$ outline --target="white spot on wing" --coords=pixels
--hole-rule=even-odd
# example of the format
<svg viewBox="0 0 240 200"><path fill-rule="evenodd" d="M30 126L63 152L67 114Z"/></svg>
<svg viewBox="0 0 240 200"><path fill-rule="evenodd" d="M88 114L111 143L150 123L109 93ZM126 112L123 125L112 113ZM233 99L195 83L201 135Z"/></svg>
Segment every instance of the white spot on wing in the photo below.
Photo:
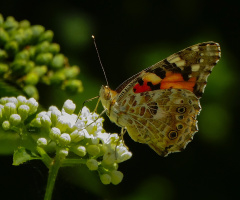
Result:
<svg viewBox="0 0 240 200"><path fill-rule="evenodd" d="M185 60L181 60L174 63L179 67L185 66L186 63Z"/></svg>
<svg viewBox="0 0 240 200"><path fill-rule="evenodd" d="M199 71L200 65L201 64L195 64L191 65L191 68L193 72L195 72Z"/></svg>
<svg viewBox="0 0 240 200"><path fill-rule="evenodd" d="M197 45L190 48L194 51L199 51L199 49Z"/></svg>
<svg viewBox="0 0 240 200"><path fill-rule="evenodd" d="M168 62L172 63L176 63L176 62L181 60L182 59L178 56L176 57L171 57L167 58Z"/></svg>

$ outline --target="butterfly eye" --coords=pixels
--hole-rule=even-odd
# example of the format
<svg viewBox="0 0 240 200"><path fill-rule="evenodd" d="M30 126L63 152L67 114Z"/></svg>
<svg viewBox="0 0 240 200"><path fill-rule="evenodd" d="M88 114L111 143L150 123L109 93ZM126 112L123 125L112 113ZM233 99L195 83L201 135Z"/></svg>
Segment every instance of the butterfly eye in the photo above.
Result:
<svg viewBox="0 0 240 200"><path fill-rule="evenodd" d="M184 107L179 107L175 110L179 113L182 114L186 112L186 108Z"/></svg>
<svg viewBox="0 0 240 200"><path fill-rule="evenodd" d="M105 100L109 100L111 97L111 92L109 87L108 86L104 86L104 98Z"/></svg>
<svg viewBox="0 0 240 200"><path fill-rule="evenodd" d="M171 130L168 134L168 138L171 140L176 139L178 135L177 131L172 130L172 132Z"/></svg>

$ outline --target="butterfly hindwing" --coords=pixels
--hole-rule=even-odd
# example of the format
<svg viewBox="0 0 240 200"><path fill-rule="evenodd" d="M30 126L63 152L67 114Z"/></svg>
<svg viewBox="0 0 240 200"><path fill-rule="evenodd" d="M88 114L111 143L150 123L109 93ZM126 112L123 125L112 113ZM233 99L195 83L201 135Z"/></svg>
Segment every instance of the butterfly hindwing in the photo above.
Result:
<svg viewBox="0 0 240 200"><path fill-rule="evenodd" d="M200 111L199 99L191 92L187 90L177 89L165 89L167 90L154 91L150 91L133 95L129 94L119 102L119 108L126 108L124 116L119 117L118 122L125 125L130 136L134 141L147 144L161 156L165 156L172 152L176 152L182 150L192 138L195 132L198 130L196 118Z"/></svg>

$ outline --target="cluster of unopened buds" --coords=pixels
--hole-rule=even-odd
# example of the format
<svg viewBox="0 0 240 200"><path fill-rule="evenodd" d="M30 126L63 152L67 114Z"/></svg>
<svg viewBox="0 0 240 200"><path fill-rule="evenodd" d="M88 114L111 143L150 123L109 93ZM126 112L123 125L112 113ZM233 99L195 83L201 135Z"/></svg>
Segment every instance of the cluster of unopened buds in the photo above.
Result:
<svg viewBox="0 0 240 200"><path fill-rule="evenodd" d="M101 180L103 184L117 184L121 182L123 177L122 172L118 171L118 164L129 159L132 155L117 134L107 134L103 128L103 119L97 113L91 113L87 107L83 107L79 116L74 113L76 106L71 100L67 100L60 111L56 106L51 106L47 111L43 111L37 114L38 103L33 98L27 99L22 96L18 97L4 98L0 98L0 118L1 128L6 131L10 130L24 134L24 131L28 131L36 141L36 147L44 149L51 149L56 152L64 159L80 159L92 171L98 171ZM36 115L34 119L27 125L23 122L32 114Z"/></svg>
<svg viewBox="0 0 240 200"><path fill-rule="evenodd" d="M5 19L0 13L0 78L8 83L16 84L19 87L30 97L39 98L38 91L36 85L40 83L58 86L70 93L74 94L83 91L82 82L76 78L80 71L78 65L70 66L68 59L65 55L61 53L59 44L52 42L54 34L52 30L46 30L42 25L31 25L28 20L16 21L15 18L10 16Z"/></svg>

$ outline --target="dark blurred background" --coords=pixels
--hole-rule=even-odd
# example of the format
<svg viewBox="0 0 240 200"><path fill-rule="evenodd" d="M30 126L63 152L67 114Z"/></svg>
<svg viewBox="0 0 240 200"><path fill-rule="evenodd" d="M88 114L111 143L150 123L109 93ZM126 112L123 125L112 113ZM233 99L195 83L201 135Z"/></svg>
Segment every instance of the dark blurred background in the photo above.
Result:
<svg viewBox="0 0 240 200"><path fill-rule="evenodd" d="M113 89L130 76L168 56L169 55L189 46L200 42L211 41L219 42L222 50L222 58L213 71L208 80L208 85L201 100L202 112L198 118L200 131L195 135L194 139L182 153L171 154L166 158L160 157L146 145L133 142L129 136L125 134L125 142L134 155L130 160L120 164L119 168L124 174L124 180L118 185L102 185L97 174L88 171L85 167L61 169L59 175L54 192L54 199L60 200L67 199L121 199L152 200L159 199L163 200L188 199L230 199L239 198L240 151L239 146L240 135L239 126L239 73L240 5L238 1L196 0L132 0L112 1L108 0L86 1L80 0L34 1L8 0L0 3L0 12L4 17L13 16L19 21L25 19L29 20L33 24L41 24L47 29L54 30L54 42L61 44L61 50L69 59L71 65L75 64L79 66L82 71L78 78L83 81L84 92L74 96L67 96L63 91L40 88L40 103L47 108L51 105L56 105L60 108L66 99L71 98L76 103L79 110L83 101L97 95L102 84L106 84L96 53L91 36L95 35L98 48L110 85ZM48 171L40 161L33 161L18 167L12 166L12 156L1 156L0 163L0 199L43 199ZM120 132L120 128L106 118L104 126L108 132ZM97 102L91 102L87 106L92 110Z"/></svg>

